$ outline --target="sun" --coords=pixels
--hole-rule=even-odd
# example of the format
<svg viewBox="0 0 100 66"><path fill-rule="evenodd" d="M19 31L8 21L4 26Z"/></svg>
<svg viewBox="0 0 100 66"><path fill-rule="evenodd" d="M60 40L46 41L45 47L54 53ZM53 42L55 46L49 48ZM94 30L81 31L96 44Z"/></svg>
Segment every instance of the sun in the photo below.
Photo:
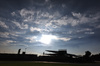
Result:
<svg viewBox="0 0 100 66"><path fill-rule="evenodd" d="M41 43L49 45L52 39L56 39L56 36L50 35L42 35L41 39L39 40Z"/></svg>

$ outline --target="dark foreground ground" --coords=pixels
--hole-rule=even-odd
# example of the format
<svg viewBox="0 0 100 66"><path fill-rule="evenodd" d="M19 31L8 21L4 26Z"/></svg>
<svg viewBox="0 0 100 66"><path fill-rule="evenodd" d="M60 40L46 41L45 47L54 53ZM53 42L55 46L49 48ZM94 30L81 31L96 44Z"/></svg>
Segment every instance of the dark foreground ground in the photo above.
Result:
<svg viewBox="0 0 100 66"><path fill-rule="evenodd" d="M92 63L64 63L50 62L40 62L26 61L0 61L0 66L100 66L100 62Z"/></svg>

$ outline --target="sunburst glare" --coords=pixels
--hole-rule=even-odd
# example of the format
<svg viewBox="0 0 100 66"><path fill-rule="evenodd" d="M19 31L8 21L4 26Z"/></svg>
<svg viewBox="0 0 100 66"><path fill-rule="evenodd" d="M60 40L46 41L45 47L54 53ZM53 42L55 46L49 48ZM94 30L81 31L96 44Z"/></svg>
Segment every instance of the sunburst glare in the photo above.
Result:
<svg viewBox="0 0 100 66"><path fill-rule="evenodd" d="M41 39L39 41L44 44L50 44L50 43L52 39L56 39L57 37L53 35L42 35Z"/></svg>

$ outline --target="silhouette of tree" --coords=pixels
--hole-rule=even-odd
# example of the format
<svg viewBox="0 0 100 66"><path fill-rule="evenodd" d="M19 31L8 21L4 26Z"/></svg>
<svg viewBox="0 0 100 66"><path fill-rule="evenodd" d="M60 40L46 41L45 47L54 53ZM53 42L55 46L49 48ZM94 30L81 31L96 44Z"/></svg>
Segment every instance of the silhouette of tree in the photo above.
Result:
<svg viewBox="0 0 100 66"><path fill-rule="evenodd" d="M91 52L90 51L86 51L84 56L83 57L83 62L92 62L91 56Z"/></svg>
<svg viewBox="0 0 100 66"><path fill-rule="evenodd" d="M85 53L85 57L90 57L91 56L91 52L90 51L86 51Z"/></svg>

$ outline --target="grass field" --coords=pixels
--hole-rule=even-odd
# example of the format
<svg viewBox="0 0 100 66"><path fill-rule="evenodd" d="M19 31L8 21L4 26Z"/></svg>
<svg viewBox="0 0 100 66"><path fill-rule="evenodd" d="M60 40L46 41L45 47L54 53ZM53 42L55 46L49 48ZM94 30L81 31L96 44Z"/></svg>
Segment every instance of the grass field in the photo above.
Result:
<svg viewBox="0 0 100 66"><path fill-rule="evenodd" d="M45 63L39 62L25 61L0 61L0 66L100 66L100 63L84 63L86 64L79 63L81 64L75 63Z"/></svg>

